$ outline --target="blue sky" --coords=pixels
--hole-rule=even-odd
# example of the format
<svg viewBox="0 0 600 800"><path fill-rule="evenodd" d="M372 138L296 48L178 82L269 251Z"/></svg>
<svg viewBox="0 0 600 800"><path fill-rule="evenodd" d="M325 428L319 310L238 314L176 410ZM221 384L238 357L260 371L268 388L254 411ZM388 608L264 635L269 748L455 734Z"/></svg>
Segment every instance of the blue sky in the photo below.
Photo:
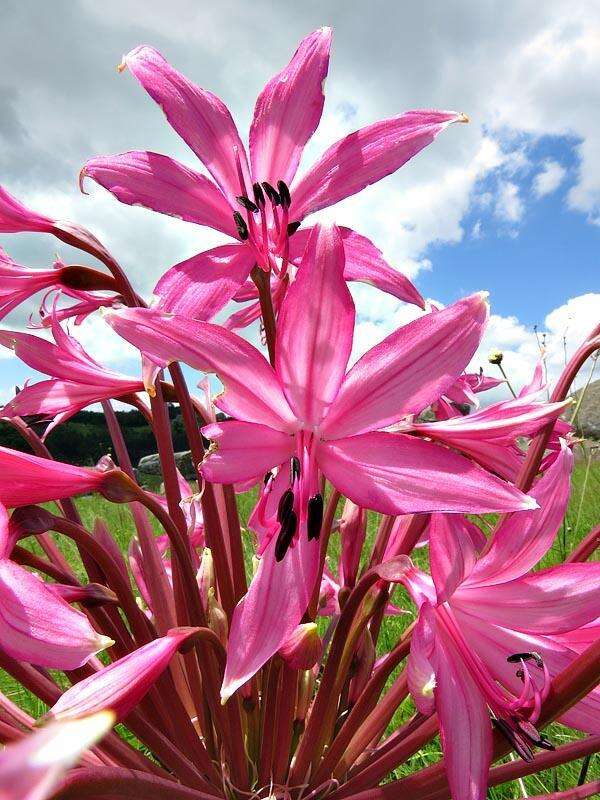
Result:
<svg viewBox="0 0 600 800"><path fill-rule="evenodd" d="M300 172L333 141L369 122L417 107L453 108L470 114L471 124L454 126L398 173L321 215L366 234L382 249L388 261L411 276L424 296L443 305L480 288L490 291L492 322L472 365L483 363L491 346L505 350L507 367L517 384L525 382L539 355L533 326L546 338L549 376L555 377L564 359L563 339L570 353L600 316L600 17L598 3L512 0L502 4L469 2L397 4L377 0L368 6L339 0L285 4L259 0L251 4L235 0L209 6L190 0L175 0L167 6L157 0L106 0L100 5L89 0L58 0L50 8L7 0L0 37L0 183L44 213L80 221L98 234L127 268L139 290L149 296L160 274L173 264L224 240L218 234L137 208L125 207L91 183L89 196L79 195L75 179L85 159L97 154L144 148L169 154L197 169L199 164L130 75L115 73L122 54L142 42L152 43L185 74L226 100L244 137L258 90L286 63L303 35L326 23L334 27L334 44L321 126L305 151ZM353 289L358 311L355 356L414 315L415 310L364 286ZM129 373L139 368L135 354L117 341L97 318L76 332L96 356ZM65 260L78 259L75 253L44 236L4 236L0 242L19 263L47 267L57 249ZM8 356L0 359L0 400L31 373ZM33 305L5 320L4 326L23 327ZM23 41L32 44L24 59Z"/></svg>

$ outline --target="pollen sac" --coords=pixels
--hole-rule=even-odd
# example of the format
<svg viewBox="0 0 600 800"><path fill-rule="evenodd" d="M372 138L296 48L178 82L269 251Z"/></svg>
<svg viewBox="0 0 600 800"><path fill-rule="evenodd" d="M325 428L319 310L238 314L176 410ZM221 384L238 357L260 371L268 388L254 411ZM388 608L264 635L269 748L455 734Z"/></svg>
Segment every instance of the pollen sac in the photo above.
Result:
<svg viewBox="0 0 600 800"><path fill-rule="evenodd" d="M276 206L281 204L281 199L276 189L269 183L265 181L262 183L262 187L265 193L272 204Z"/></svg>
<svg viewBox="0 0 600 800"><path fill-rule="evenodd" d="M257 213L259 209L257 205L244 195L236 196L236 200L248 211L253 213Z"/></svg>
<svg viewBox="0 0 600 800"><path fill-rule="evenodd" d="M532 750L525 738L508 723L504 719L492 718L492 723L505 737L509 742L513 748L524 760L528 762L533 760L534 755Z"/></svg>
<svg viewBox="0 0 600 800"><path fill-rule="evenodd" d="M236 211L233 214L234 221L236 225L239 238L243 241L247 241L249 234L247 225L240 212Z"/></svg>
<svg viewBox="0 0 600 800"><path fill-rule="evenodd" d="M291 198L288 186L283 180L279 180L277 184L277 189L280 197L282 208L289 208L291 204Z"/></svg>
<svg viewBox="0 0 600 800"><path fill-rule="evenodd" d="M281 525L280 531L278 535L275 547L275 557L277 562L281 562L283 559L292 541L297 529L297 515L292 509Z"/></svg>
<svg viewBox="0 0 600 800"><path fill-rule="evenodd" d="M294 222L289 223L287 227L287 235L290 237L298 230L302 222L298 221L294 221Z"/></svg>
<svg viewBox="0 0 600 800"><path fill-rule="evenodd" d="M298 458L294 456L291 460L291 482L293 483L294 481L299 479L301 471L300 462Z"/></svg>
<svg viewBox="0 0 600 800"><path fill-rule="evenodd" d="M323 520L323 509L324 507L322 495L319 493L308 499L307 518L307 532L308 540L318 539L320 534Z"/></svg>
<svg viewBox="0 0 600 800"><path fill-rule="evenodd" d="M279 502L277 512L277 520L282 524L283 524L293 509L294 499L294 494L291 489L287 489L282 495Z"/></svg>
<svg viewBox="0 0 600 800"><path fill-rule="evenodd" d="M526 652L522 653L518 653L511 655L506 658L509 663L518 663L522 661L534 661L539 668L543 668L543 660L541 656L536 652Z"/></svg>
<svg viewBox="0 0 600 800"><path fill-rule="evenodd" d="M255 201L256 206L265 206L265 199L264 195L263 190L260 183L257 182L253 184L254 203Z"/></svg>

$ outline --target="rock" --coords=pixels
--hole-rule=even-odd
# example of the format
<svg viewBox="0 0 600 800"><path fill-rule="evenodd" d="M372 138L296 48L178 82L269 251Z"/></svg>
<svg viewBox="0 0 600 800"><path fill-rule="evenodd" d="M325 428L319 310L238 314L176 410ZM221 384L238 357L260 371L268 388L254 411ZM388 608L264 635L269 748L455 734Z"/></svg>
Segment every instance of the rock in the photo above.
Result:
<svg viewBox="0 0 600 800"><path fill-rule="evenodd" d="M178 469L187 480L194 480L197 478L190 451L182 451L175 453L175 459ZM158 454L151 454L140 459L137 469L143 475L149 475L162 476L162 473Z"/></svg>
<svg viewBox="0 0 600 800"><path fill-rule="evenodd" d="M576 426L579 432L586 438L600 440L600 379L589 384L579 410L576 422ZM577 400L580 394L583 389L574 393L573 397Z"/></svg>

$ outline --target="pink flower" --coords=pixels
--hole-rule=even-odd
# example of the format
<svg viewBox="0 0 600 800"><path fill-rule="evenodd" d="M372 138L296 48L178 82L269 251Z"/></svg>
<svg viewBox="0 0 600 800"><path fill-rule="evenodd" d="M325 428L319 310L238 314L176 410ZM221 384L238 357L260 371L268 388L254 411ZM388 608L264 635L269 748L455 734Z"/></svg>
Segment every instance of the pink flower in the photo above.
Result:
<svg viewBox="0 0 600 800"><path fill-rule="evenodd" d="M56 343L28 334L14 331L0 330L0 344L13 350L18 358L32 368L48 375L52 378L35 384L28 384L2 409L0 416L8 417L38 415L53 420L44 433L46 437L56 425L65 421L80 410L96 402L107 399L120 397L144 390L143 382L138 378L123 375L99 364L86 352L78 341L63 330L54 317L50 326Z"/></svg>
<svg viewBox="0 0 600 800"><path fill-rule="evenodd" d="M479 402L477 394L492 389L506 381L490 377L483 374L483 369L478 373L466 373L460 376L456 381L434 405L435 414L438 419L447 419L453 417L460 416L461 412L456 406L461 405L479 408Z"/></svg>
<svg viewBox="0 0 600 800"><path fill-rule="evenodd" d="M112 645L112 640L95 632L84 614L72 608L57 592L53 591L36 576L9 560L14 538L9 530L9 520L4 506L0 504L0 645L11 657L45 667L60 669L74 669L83 665L96 653Z"/></svg>
<svg viewBox="0 0 600 800"><path fill-rule="evenodd" d="M55 221L29 209L0 186L0 232L5 233L32 232L51 232Z"/></svg>
<svg viewBox="0 0 600 800"><path fill-rule="evenodd" d="M51 269L36 270L21 266L12 260L0 246L0 321L22 303L40 291L56 288L60 288L70 296L90 306L96 298L88 289L111 289L112 279L103 273L85 267L58 265ZM62 309L62 314L70 316L84 311L86 309ZM95 308L102 304L106 305L108 301L106 297L102 297L96 301Z"/></svg>
<svg viewBox="0 0 600 800"><path fill-rule="evenodd" d="M125 55L122 67L129 69L164 112L170 124L196 154L214 181L163 155L141 150L91 159L82 169L81 178L90 177L126 204L139 205L197 224L211 226L237 241L194 256L169 270L155 287L164 309L206 320L215 312L215 297L223 306L243 284L255 264L276 276L276 298L285 293L288 264L299 264L311 230L295 231L309 214L334 204L394 172L425 147L452 122L467 120L462 114L447 111L417 110L375 123L353 133L331 146L301 180L294 180L303 150L319 123L324 103L323 84L328 70L331 30L323 27L304 38L288 65L267 84L257 99L249 139L249 160L231 115L221 99L194 84L170 66L156 50L144 44ZM340 229L346 254L345 279L369 282L403 300L423 306L423 299L406 277L389 266L371 241L348 229ZM232 324L243 325L260 315L257 303ZM256 290L244 286L236 299L256 299ZM209 311L203 305L210 296Z"/></svg>
<svg viewBox="0 0 600 800"><path fill-rule="evenodd" d="M106 319L116 331L160 365L177 359L204 371L216 372L227 390L215 402L221 410L237 419L210 425L202 431L214 443L201 469L206 480L230 484L255 479L275 468L262 487L264 553L249 592L236 608L232 623L223 693L226 697L247 680L288 639L304 614L317 576L320 532L323 502L320 492L320 473L357 505L393 515L434 510L482 512L528 509L536 504L513 486L499 480L456 453L413 436L379 431L409 414L416 414L440 396L464 369L480 340L487 318L487 304L481 294L471 296L438 313L425 316L396 331L362 357L346 375L356 312L344 278L344 250L338 229L316 226L306 249L301 269L286 295L279 317L275 369L248 342L217 326L145 309L126 309L107 312ZM276 503L266 510L267 496L275 491Z"/></svg>
<svg viewBox="0 0 600 800"><path fill-rule="evenodd" d="M487 550L478 560L471 538L464 530L462 518L433 514L430 530L431 578L415 569L407 575L406 583L421 611L412 639L408 668L409 686L418 709L423 713L438 712L447 773L453 797L475 800L485 799L492 744L490 718L524 758L531 758L533 746L552 747L535 728L541 705L548 692L550 678L564 669L579 651L560 638L595 620L600 612L600 564L590 563L565 564L530 574L530 570L550 548L566 509L572 460L571 452L564 444L559 457L531 491L541 508L506 517ZM595 690L561 718L564 723L585 731L600 732L600 691Z"/></svg>
<svg viewBox="0 0 600 800"><path fill-rule="evenodd" d="M53 795L64 773L78 762L82 754L102 738L114 725L114 715L109 711L103 711L97 714L79 719L54 722L24 737L20 740L7 746L0 754L0 796L5 800L43 800Z"/></svg>
<svg viewBox="0 0 600 800"><path fill-rule="evenodd" d="M166 635L143 646L105 667L93 675L75 684L63 693L56 704L50 709L49 714L56 719L72 718L95 713L104 709L109 709L115 713L117 721L124 719L136 706L167 667L172 658L183 643L198 630L194 628L179 628L168 631Z"/></svg>

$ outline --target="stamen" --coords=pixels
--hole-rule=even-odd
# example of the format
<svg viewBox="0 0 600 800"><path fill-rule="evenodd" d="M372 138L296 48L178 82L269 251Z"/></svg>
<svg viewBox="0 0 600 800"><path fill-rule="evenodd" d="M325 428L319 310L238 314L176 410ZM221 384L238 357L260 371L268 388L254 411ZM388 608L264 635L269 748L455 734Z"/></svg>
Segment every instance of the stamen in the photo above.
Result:
<svg viewBox="0 0 600 800"><path fill-rule="evenodd" d="M277 188L280 198L282 207L289 208L291 204L291 198L288 186L282 179L277 182Z"/></svg>
<svg viewBox="0 0 600 800"><path fill-rule="evenodd" d="M282 495L278 504L277 519L282 525L285 522L290 513L293 509L294 501L294 494L291 489L287 489Z"/></svg>
<svg viewBox="0 0 600 800"><path fill-rule="evenodd" d="M247 197L242 195L236 197L236 199L248 212L257 213L259 210L258 206L254 203Z"/></svg>
<svg viewBox="0 0 600 800"><path fill-rule="evenodd" d="M278 535L275 547L275 558L277 562L281 562L290 546L297 529L297 514L292 510L282 524L281 529Z"/></svg>
<svg viewBox="0 0 600 800"><path fill-rule="evenodd" d="M319 493L309 498L307 509L307 532L308 540L318 539L320 534L323 520L323 515L324 505L322 495Z"/></svg>
<svg viewBox="0 0 600 800"><path fill-rule="evenodd" d="M264 475L263 480L263 485L267 485L273 478L273 474L270 470Z"/></svg>
<svg viewBox="0 0 600 800"><path fill-rule="evenodd" d="M233 214L234 221L236 225L239 237L243 241L247 241L249 234L247 225L240 212L236 211Z"/></svg>
<svg viewBox="0 0 600 800"><path fill-rule="evenodd" d="M268 182L265 181L261 183L265 193L271 202L274 206L281 205L281 199L276 189Z"/></svg>
<svg viewBox="0 0 600 800"><path fill-rule="evenodd" d="M300 461L295 455L291 460L291 482L294 483L294 481L299 479L301 470L300 465Z"/></svg>
<svg viewBox="0 0 600 800"><path fill-rule="evenodd" d="M287 234L289 237L293 236L296 231L298 230L301 225L301 221L294 221L296 222L292 222L287 225Z"/></svg>
<svg viewBox="0 0 600 800"><path fill-rule="evenodd" d="M254 200L257 206L265 206L265 199L261 184L257 182L253 184Z"/></svg>
<svg viewBox="0 0 600 800"><path fill-rule="evenodd" d="M518 663L521 661L534 661L539 668L542 669L544 665L543 660L539 653L535 652L525 652L523 653L518 653L511 655L507 657L507 662L512 663Z"/></svg>
<svg viewBox="0 0 600 800"><path fill-rule="evenodd" d="M505 720L494 717L492 719L493 725L502 733L509 742L513 748L525 761L529 762L533 760L534 756L533 751L523 736L509 725Z"/></svg>

